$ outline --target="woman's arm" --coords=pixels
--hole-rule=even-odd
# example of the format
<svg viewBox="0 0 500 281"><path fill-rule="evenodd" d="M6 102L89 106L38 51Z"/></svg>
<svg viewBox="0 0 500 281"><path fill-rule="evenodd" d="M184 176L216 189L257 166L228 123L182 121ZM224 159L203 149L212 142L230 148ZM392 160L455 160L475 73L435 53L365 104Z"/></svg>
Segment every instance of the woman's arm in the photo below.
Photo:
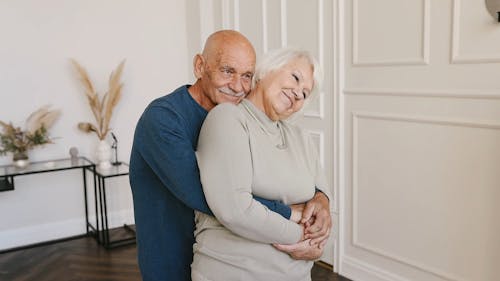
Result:
<svg viewBox="0 0 500 281"><path fill-rule="evenodd" d="M201 181L207 202L217 219L226 227L233 232L243 237L260 242L269 243L292 244L300 240L303 232L301 226L274 213L252 198L252 165L248 134L245 125L244 117L241 112L236 106L229 104L223 104L213 109L206 118L200 133L197 154Z"/></svg>

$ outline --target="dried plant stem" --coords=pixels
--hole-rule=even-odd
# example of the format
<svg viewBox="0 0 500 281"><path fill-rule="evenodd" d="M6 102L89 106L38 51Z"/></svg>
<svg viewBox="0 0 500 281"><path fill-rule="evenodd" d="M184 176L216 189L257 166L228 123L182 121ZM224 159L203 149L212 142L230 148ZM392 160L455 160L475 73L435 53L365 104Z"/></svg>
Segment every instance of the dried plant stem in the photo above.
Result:
<svg viewBox="0 0 500 281"><path fill-rule="evenodd" d="M75 68L82 84L90 107L95 119L97 126L84 122L78 124L78 128L86 133L95 132L99 139L102 140L106 137L110 130L109 126L114 108L118 103L121 98L121 93L123 85L120 81L125 62L125 59L117 66L116 70L111 73L109 81L108 90L100 100L98 94L95 90L87 72L76 60L71 59L71 62Z"/></svg>

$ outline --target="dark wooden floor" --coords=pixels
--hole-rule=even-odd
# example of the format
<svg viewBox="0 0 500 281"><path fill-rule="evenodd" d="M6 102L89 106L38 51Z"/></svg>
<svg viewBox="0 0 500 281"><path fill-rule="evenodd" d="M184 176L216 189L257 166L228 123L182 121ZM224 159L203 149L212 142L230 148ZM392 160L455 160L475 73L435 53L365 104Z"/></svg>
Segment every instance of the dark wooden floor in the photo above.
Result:
<svg viewBox="0 0 500 281"><path fill-rule="evenodd" d="M18 250L0 254L0 281L56 281L60 280L69 281L135 281L141 279L136 259L136 245L131 245L119 247L111 250L107 250L98 245L92 237L84 237L62 242L25 249ZM317 264L313 267L312 274L313 281L349 281L349 279L338 276L323 266Z"/></svg>

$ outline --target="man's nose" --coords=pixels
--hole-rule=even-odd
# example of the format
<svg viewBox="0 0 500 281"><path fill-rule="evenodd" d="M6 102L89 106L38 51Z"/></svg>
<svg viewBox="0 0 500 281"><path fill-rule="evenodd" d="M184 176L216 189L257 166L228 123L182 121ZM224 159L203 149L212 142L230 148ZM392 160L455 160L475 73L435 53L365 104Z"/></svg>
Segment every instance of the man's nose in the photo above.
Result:
<svg viewBox="0 0 500 281"><path fill-rule="evenodd" d="M235 75L231 81L229 85L230 88L233 92L238 93L242 92L242 91L246 90L243 84L242 80L239 76Z"/></svg>

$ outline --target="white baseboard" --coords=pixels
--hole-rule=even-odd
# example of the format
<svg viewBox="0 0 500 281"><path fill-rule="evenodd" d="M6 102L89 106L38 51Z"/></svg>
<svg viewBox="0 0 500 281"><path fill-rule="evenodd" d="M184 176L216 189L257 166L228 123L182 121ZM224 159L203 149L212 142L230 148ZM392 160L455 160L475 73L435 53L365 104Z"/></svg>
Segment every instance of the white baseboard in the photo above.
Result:
<svg viewBox="0 0 500 281"><path fill-rule="evenodd" d="M342 265L341 275L346 277L354 281L410 281L410 280L386 271L382 269L366 263L355 258L344 256L341 261Z"/></svg>
<svg viewBox="0 0 500 281"><path fill-rule="evenodd" d="M85 225L85 218L77 218L68 220L28 226L10 230L0 231L0 250L4 250L28 245L43 242L69 237L78 235L85 234L86 230ZM129 224L134 224L133 210L124 210L108 214L108 226L111 228L122 226L124 223ZM95 216L89 216L89 221L93 224L95 224Z"/></svg>

